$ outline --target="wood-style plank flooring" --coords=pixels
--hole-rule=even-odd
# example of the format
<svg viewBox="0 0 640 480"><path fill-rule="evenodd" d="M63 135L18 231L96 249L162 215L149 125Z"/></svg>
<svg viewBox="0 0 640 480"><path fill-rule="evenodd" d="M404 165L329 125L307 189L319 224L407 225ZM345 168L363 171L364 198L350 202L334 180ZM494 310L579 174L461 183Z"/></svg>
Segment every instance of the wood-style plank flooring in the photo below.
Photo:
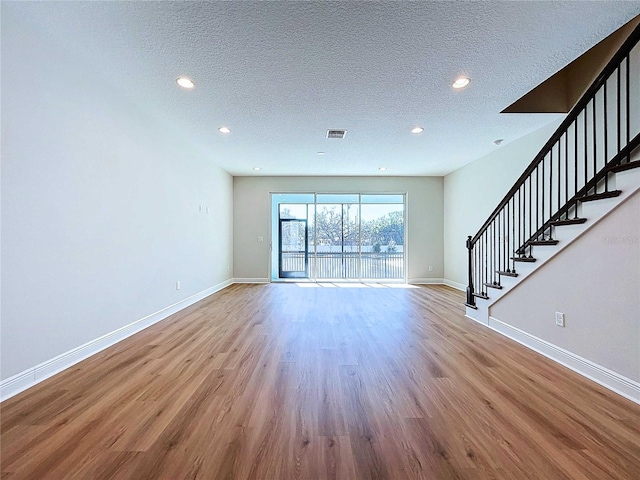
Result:
<svg viewBox="0 0 640 480"><path fill-rule="evenodd" d="M461 293L442 285L413 288L349 288L288 284L234 285L1 404L1 479L304 479L635 479L640 479L640 407L464 317Z"/></svg>

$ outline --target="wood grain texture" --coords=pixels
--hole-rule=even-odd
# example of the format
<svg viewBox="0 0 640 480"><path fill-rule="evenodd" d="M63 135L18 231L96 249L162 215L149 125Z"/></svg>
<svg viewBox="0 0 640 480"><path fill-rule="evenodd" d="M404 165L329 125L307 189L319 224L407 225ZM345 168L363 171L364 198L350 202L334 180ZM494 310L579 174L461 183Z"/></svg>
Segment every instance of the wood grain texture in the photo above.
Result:
<svg viewBox="0 0 640 480"><path fill-rule="evenodd" d="M464 317L461 293L442 285L413 288L346 288L330 285L233 285L1 404L1 473L3 479L340 479L640 479L640 407Z"/></svg>

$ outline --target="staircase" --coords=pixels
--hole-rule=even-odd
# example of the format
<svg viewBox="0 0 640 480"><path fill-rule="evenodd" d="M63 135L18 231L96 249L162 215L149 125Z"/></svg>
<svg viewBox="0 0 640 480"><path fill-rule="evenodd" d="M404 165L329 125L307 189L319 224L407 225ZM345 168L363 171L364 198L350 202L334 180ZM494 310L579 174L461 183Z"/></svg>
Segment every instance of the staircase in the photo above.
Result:
<svg viewBox="0 0 640 480"><path fill-rule="evenodd" d="M640 29L639 25L617 52L474 236L467 239L468 259L468 283L465 303L468 316L488 325L489 307L515 285L555 255L640 188Z"/></svg>

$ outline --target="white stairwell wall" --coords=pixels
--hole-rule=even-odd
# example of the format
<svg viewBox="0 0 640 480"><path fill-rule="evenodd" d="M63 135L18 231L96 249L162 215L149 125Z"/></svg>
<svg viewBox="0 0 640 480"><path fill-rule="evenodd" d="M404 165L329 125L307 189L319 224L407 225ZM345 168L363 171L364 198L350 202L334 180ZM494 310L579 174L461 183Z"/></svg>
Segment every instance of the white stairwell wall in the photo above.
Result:
<svg viewBox="0 0 640 480"><path fill-rule="evenodd" d="M586 223L555 228L555 237L560 243L556 246L535 246L533 252L536 262L518 264L518 278L502 278L503 290L488 289L489 300L476 299L478 310L467 308L467 316L555 360L640 404L640 277L640 168L614 174L611 180L611 186L622 191L621 196L582 204L579 208L579 216L588 219ZM565 327L555 326L555 311L565 314Z"/></svg>
<svg viewBox="0 0 640 480"><path fill-rule="evenodd" d="M640 403L640 192L637 187L635 193L631 194L568 247L560 251L553 259L538 268L524 280L489 307L488 316L489 326L551 357L608 387ZM565 327L555 326L555 312L565 313ZM640 172L634 171L635 177L640 186Z"/></svg>

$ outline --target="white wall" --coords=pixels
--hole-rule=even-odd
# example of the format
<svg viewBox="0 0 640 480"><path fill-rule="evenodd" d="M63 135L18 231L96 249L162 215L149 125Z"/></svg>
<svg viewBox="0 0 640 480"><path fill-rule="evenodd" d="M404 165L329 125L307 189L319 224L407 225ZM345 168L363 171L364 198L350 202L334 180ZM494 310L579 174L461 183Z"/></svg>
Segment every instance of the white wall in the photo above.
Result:
<svg viewBox="0 0 640 480"><path fill-rule="evenodd" d="M490 315L501 321L616 372L636 382L640 381L640 193L636 193L570 246L530 275L491 307ZM565 313L565 328L555 326L555 311Z"/></svg>
<svg viewBox="0 0 640 480"><path fill-rule="evenodd" d="M2 380L229 279L232 259L232 178L183 139L166 123L152 119L95 74L96 70L29 30L28 20L14 18L9 10L2 13L2 229L1 376ZM177 280L183 285L179 291L174 287Z"/></svg>
<svg viewBox="0 0 640 480"><path fill-rule="evenodd" d="M465 244L467 237L475 234L511 187L551 136L561 121L560 119L532 133L496 149L493 153L487 155L444 177L444 278L462 285L467 285L467 250Z"/></svg>
<svg viewBox="0 0 640 480"><path fill-rule="evenodd" d="M442 278L444 270L443 253L443 177L234 177L234 277L238 279L250 279L266 281L269 277L269 241L271 231L270 192L375 193L407 193L407 224L405 230L407 238L408 266L408 281L417 281ZM266 240L260 244L257 240L258 235ZM430 265L435 269L431 272L427 271Z"/></svg>

